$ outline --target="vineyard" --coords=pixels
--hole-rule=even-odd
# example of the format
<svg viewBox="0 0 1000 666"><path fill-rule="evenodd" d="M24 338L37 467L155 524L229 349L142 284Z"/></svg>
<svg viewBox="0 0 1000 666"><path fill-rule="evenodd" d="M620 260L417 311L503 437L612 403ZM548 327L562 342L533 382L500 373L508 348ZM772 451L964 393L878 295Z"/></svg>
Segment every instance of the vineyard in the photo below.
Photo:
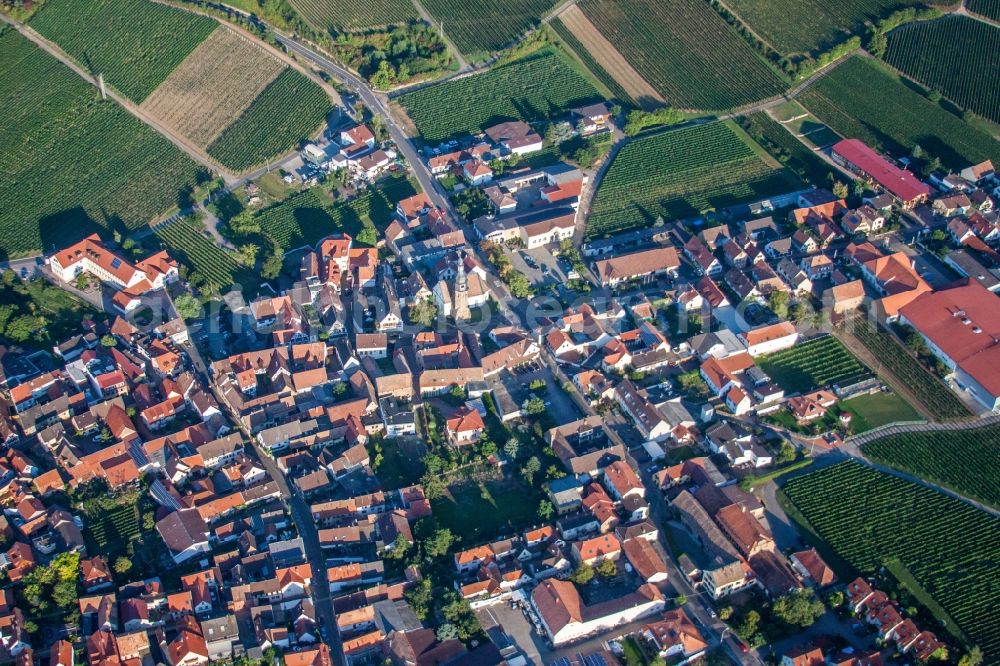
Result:
<svg viewBox="0 0 1000 666"><path fill-rule="evenodd" d="M835 179L844 179L838 172L820 157L804 145L779 123L769 117L766 112L758 112L744 117L740 121L742 128L773 156L805 180L816 186L823 187L829 186L831 177Z"/></svg>
<svg viewBox="0 0 1000 666"><path fill-rule="evenodd" d="M872 373L863 365L833 336L825 336L801 343L791 348L758 358L757 363L775 382L789 393L806 393L813 390L839 383L848 384L868 378Z"/></svg>
<svg viewBox="0 0 1000 666"><path fill-rule="evenodd" d="M930 88L938 91L959 105L995 122L1000 122L1000 28L963 16L955 16L932 22L923 22L907 25L889 34L885 60L907 76Z"/></svg>
<svg viewBox="0 0 1000 666"><path fill-rule="evenodd" d="M246 170L284 152L296 148L301 140L308 138L324 122L332 104L323 89L295 69L286 68L218 138L208 146L208 153L225 165L237 170Z"/></svg>
<svg viewBox="0 0 1000 666"><path fill-rule="evenodd" d="M961 494L995 507L1000 507L1000 425L976 429L899 434L878 439L863 445L863 453L874 461L888 465L952 489Z"/></svg>
<svg viewBox="0 0 1000 666"><path fill-rule="evenodd" d="M50 0L30 19L30 26L62 48L88 71L104 74L105 80L133 102L140 103L147 98L191 52L219 26L215 20L146 0Z"/></svg>
<svg viewBox="0 0 1000 666"><path fill-rule="evenodd" d="M1000 1L996 0L966 0L965 4L968 11L986 17L995 21L1000 21Z"/></svg>
<svg viewBox="0 0 1000 666"><path fill-rule="evenodd" d="M380 182L377 189L370 190L347 202L330 203L325 194L314 188L294 195L283 201L260 212L256 217L262 232L287 251L307 245L311 246L321 239L333 233L342 231L354 236L364 227L384 227L394 212L396 202L417 192L405 177L396 177Z"/></svg>
<svg viewBox="0 0 1000 666"><path fill-rule="evenodd" d="M576 55L582 63L601 84L605 86L614 97L620 101L634 103L634 101L621 85L594 59L580 42L564 24L561 19L557 18L552 20L549 24L567 49Z"/></svg>
<svg viewBox="0 0 1000 666"><path fill-rule="evenodd" d="M626 2L611 0L584 0L580 5L586 15L650 85L665 97L670 105L680 108L715 110L737 107L782 93L787 86L782 77L703 0L633 0Z"/></svg>
<svg viewBox="0 0 1000 666"><path fill-rule="evenodd" d="M823 50L843 40L845 31L858 33L868 21L875 22L880 18L902 7L925 4L918 0L841 0L835 3L824 0L786 0L780 3L769 0L728 0L726 4L758 35L778 52L786 55Z"/></svg>
<svg viewBox="0 0 1000 666"><path fill-rule="evenodd" d="M188 282L201 282L220 291L224 291L236 284L241 285L245 293L255 292L261 280L254 271L238 263L233 256L219 245L215 240L208 238L201 222L186 218L172 223L160 226L155 229L155 236L166 245L168 252L181 263L189 267ZM198 277L192 278L195 273Z"/></svg>
<svg viewBox="0 0 1000 666"><path fill-rule="evenodd" d="M473 55L500 50L525 32L539 23L540 17L556 3L552 0L423 0L422 4L438 23L443 23L445 34L462 53Z"/></svg>
<svg viewBox="0 0 1000 666"><path fill-rule="evenodd" d="M1000 656L1000 629L991 613L982 610L1000 607L1000 561L996 557L1000 536L1000 520L962 501L943 495L936 491L872 469L858 462L850 461L788 480L783 489L784 494L811 529L847 562L863 574L873 574L887 564L895 573L904 569L903 584L912 576L915 597L925 593L945 611L938 616L955 633L961 632L982 649L986 663L995 663Z"/></svg>
<svg viewBox="0 0 1000 666"><path fill-rule="evenodd" d="M103 498L85 503L86 533L93 542L89 547L92 555L116 556L125 554L129 543L139 538L140 533L134 493L130 493L117 500Z"/></svg>
<svg viewBox="0 0 1000 666"><path fill-rule="evenodd" d="M883 363L886 370L908 389L935 418L940 419L960 418L969 416L969 411L947 386L927 370L889 334L876 328L867 321L857 320L851 329L851 333Z"/></svg>
<svg viewBox="0 0 1000 666"><path fill-rule="evenodd" d="M790 172L778 166L738 128L730 123L712 123L670 131L627 143L618 153L597 190L587 228L587 236L591 238L650 225L660 216L668 220L693 218L710 209L717 209L758 200L783 192L793 191L801 187L801 182Z"/></svg>
<svg viewBox="0 0 1000 666"><path fill-rule="evenodd" d="M214 32L193 51L142 104L142 108L162 122L203 147L208 145L251 105L255 99L284 69L284 64L250 40L227 28L220 28Z"/></svg>
<svg viewBox="0 0 1000 666"><path fill-rule="evenodd" d="M596 89L570 65L566 57L550 49L544 49L528 57L490 70L484 73L457 79L411 92L397 98L417 127L424 141L434 143L469 133L475 134L492 125L510 119L533 121L563 114L569 108L598 100L600 96Z"/></svg>
<svg viewBox="0 0 1000 666"><path fill-rule="evenodd" d="M330 0L292 0L291 4L309 24L320 29L333 28L337 30L348 30L381 26L399 23L419 18L412 0L351 0L346 2Z"/></svg>
<svg viewBox="0 0 1000 666"><path fill-rule="evenodd" d="M0 32L0 48L4 64L0 71L0 99L17 101L5 106L4 121L0 126L0 252L12 258L55 249L96 230L95 225L137 228L176 203L179 190L194 183L199 167L158 134L113 103L98 101L96 90L57 61L13 31Z"/></svg>
<svg viewBox="0 0 1000 666"><path fill-rule="evenodd" d="M871 60L856 56L844 62L801 94L798 99L808 110L842 136L860 139L878 150L896 155L907 155L917 143L927 152L940 158L947 168L960 168L989 159L1000 162L1000 142L973 127L903 84L898 77L887 71Z"/></svg>

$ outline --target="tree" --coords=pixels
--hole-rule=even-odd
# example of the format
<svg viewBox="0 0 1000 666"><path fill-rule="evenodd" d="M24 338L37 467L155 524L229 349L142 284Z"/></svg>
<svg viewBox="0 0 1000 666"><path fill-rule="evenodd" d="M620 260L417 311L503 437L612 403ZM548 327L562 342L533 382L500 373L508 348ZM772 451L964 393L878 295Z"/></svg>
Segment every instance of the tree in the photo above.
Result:
<svg viewBox="0 0 1000 666"><path fill-rule="evenodd" d="M520 444L519 440L515 437L510 437L504 445L504 451L507 456L512 459L516 459L518 455Z"/></svg>
<svg viewBox="0 0 1000 666"><path fill-rule="evenodd" d="M384 556L386 559L395 560L400 560L404 559L411 549L412 545L401 532L396 537L392 544L392 548L387 551Z"/></svg>
<svg viewBox="0 0 1000 666"><path fill-rule="evenodd" d="M534 478L541 468L541 464L538 458L532 455L525 464L521 471L522 476L530 487L533 483Z"/></svg>
<svg viewBox="0 0 1000 666"><path fill-rule="evenodd" d="M547 382L542 378L538 378L533 380L529 384L529 389L533 391L540 391L545 390L547 386Z"/></svg>
<svg viewBox="0 0 1000 666"><path fill-rule="evenodd" d="M782 291L773 291L768 297L767 302L769 307L779 319L786 319L788 316L788 306L790 298L789 293Z"/></svg>
<svg viewBox="0 0 1000 666"><path fill-rule="evenodd" d="M600 562L596 570L596 573L603 578L611 578L617 574L617 566L614 560L609 559L605 559Z"/></svg>
<svg viewBox="0 0 1000 666"><path fill-rule="evenodd" d="M100 341L102 346L107 348L111 348L117 346L117 339L113 335L107 334L102 336Z"/></svg>
<svg viewBox="0 0 1000 666"><path fill-rule="evenodd" d="M961 657L958 662L958 666L980 666L983 661L983 656L981 648L977 645L975 645L970 648L969 652Z"/></svg>
<svg viewBox="0 0 1000 666"><path fill-rule="evenodd" d="M538 515L544 521L549 521L555 512L555 510L551 502L546 499L544 499L539 502Z"/></svg>
<svg viewBox="0 0 1000 666"><path fill-rule="evenodd" d="M833 186L832 191L834 195L840 199L843 199L847 197L849 193L848 186L841 181L837 181Z"/></svg>
<svg viewBox="0 0 1000 666"><path fill-rule="evenodd" d="M430 327L436 318L438 313L437 308L433 301L429 299L425 299L416 303L409 308L409 317L412 322L417 323L425 327Z"/></svg>
<svg viewBox="0 0 1000 666"><path fill-rule="evenodd" d="M441 614L444 619L456 627L458 640L467 641L481 631L481 626L469 602L465 599L454 597L441 607Z"/></svg>
<svg viewBox="0 0 1000 666"><path fill-rule="evenodd" d="M845 597L844 592L837 590L830 592L827 596L827 603L829 607L833 608L837 608L843 605L845 601Z"/></svg>
<svg viewBox="0 0 1000 666"><path fill-rule="evenodd" d="M783 439L778 452L775 458L775 462L780 464L790 462L796 457L796 448L788 441Z"/></svg>
<svg viewBox="0 0 1000 666"><path fill-rule="evenodd" d="M6 327L6 335L14 342L22 343L36 336L36 333L45 327L47 323L45 317L30 315L19 315L12 320Z"/></svg>
<svg viewBox="0 0 1000 666"><path fill-rule="evenodd" d="M452 623L444 623L439 626L435 634L439 641L457 640L459 637L457 628Z"/></svg>
<svg viewBox="0 0 1000 666"><path fill-rule="evenodd" d="M811 626L825 611L825 607L812 590L794 590L776 600L773 606L774 615L789 625L805 628Z"/></svg>
<svg viewBox="0 0 1000 666"><path fill-rule="evenodd" d="M396 82L396 73L391 64L386 60L382 60L379 64L378 68L375 73L371 76L370 81L373 88L380 90L387 90Z"/></svg>
<svg viewBox="0 0 1000 666"><path fill-rule="evenodd" d="M114 571L121 576L127 575L132 568L132 561L125 557L118 557L114 563Z"/></svg>
<svg viewBox="0 0 1000 666"><path fill-rule="evenodd" d="M679 594L675 599L675 601L678 606L682 606L686 604L688 600L686 595L682 594Z"/></svg>
<svg viewBox="0 0 1000 666"><path fill-rule="evenodd" d="M749 610L735 629L738 636L747 641L749 641L758 631L760 623L760 614L755 610Z"/></svg>
<svg viewBox="0 0 1000 666"><path fill-rule="evenodd" d="M577 568L571 575L570 580L578 585L585 585L593 579L594 575L594 570L589 564L583 563L577 567Z"/></svg>
<svg viewBox="0 0 1000 666"><path fill-rule="evenodd" d="M427 499L431 500L443 497L447 490L447 484L444 478L438 473L432 472L429 468L422 476L420 481Z"/></svg>
<svg viewBox="0 0 1000 666"><path fill-rule="evenodd" d="M535 416L543 413L547 410L544 402L539 396L532 396L523 403L522 408L525 415L530 416Z"/></svg>
<svg viewBox="0 0 1000 666"><path fill-rule="evenodd" d="M355 240L360 243L371 246L375 246L378 241L377 233L375 229L366 225L355 235Z"/></svg>
<svg viewBox="0 0 1000 666"><path fill-rule="evenodd" d="M429 578L424 578L404 593L405 598L413 611L421 621L426 621L433 602L433 592L431 582Z"/></svg>
<svg viewBox="0 0 1000 666"><path fill-rule="evenodd" d="M234 235L241 236L260 233L261 230L260 225L251 211L245 211L233 216L228 222L229 229Z"/></svg>
<svg viewBox="0 0 1000 666"><path fill-rule="evenodd" d="M239 246L238 259L240 263L248 267L255 267L257 258L260 249L258 245L254 243L247 243Z"/></svg>
<svg viewBox="0 0 1000 666"><path fill-rule="evenodd" d="M184 294L177 298L174 302L175 308L179 316L185 320L191 320L199 318L202 312L202 306L199 300L190 295Z"/></svg>
<svg viewBox="0 0 1000 666"><path fill-rule="evenodd" d="M425 554L430 557L434 558L446 555L455 540L453 533L447 528L438 528L433 534L423 545Z"/></svg>
<svg viewBox="0 0 1000 666"><path fill-rule="evenodd" d="M276 279L281 272L283 264L283 251L279 246L275 246L273 252L265 261L261 269L261 276L266 280Z"/></svg>
<svg viewBox="0 0 1000 666"><path fill-rule="evenodd" d="M512 296L516 298L525 298L531 295L531 290L530 284L526 276L519 272L513 270L507 275L506 282Z"/></svg>
<svg viewBox="0 0 1000 666"><path fill-rule="evenodd" d="M885 53L887 46L887 39L885 34L880 30L875 30L871 37L868 47L870 53L877 58L881 58Z"/></svg>

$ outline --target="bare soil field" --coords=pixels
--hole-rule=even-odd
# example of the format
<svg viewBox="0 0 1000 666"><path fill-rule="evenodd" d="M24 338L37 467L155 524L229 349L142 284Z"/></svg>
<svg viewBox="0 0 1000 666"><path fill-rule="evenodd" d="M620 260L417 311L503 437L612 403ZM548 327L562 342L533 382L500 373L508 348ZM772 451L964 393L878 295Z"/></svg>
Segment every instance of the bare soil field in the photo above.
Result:
<svg viewBox="0 0 1000 666"><path fill-rule="evenodd" d="M201 146L208 146L236 119L250 106L257 97L285 68L285 64L244 37L224 26L220 26L192 52L142 104L142 108L165 124Z"/></svg>
<svg viewBox="0 0 1000 666"><path fill-rule="evenodd" d="M665 104L665 99L630 65L619 51L608 41L579 8L575 3L566 8L558 17L587 50L597 63L607 71L621 86L630 97L641 106L648 107Z"/></svg>

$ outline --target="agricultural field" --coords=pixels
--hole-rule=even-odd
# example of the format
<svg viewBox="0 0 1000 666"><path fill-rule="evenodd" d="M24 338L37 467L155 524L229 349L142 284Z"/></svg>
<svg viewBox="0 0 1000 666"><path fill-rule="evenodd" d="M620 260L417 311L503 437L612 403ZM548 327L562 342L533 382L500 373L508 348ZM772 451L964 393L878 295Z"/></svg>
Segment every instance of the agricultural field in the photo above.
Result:
<svg viewBox="0 0 1000 666"><path fill-rule="evenodd" d="M1000 628L990 613L983 613L984 608L1000 608L1000 562L995 555L1000 538L1000 519L937 491L873 469L858 462L850 461L787 480L782 491L792 506L792 516L806 521L805 527L827 543L843 560L862 574L874 574L885 565L913 595L924 602L953 633L966 635L969 643L981 646L987 664L1000 660Z"/></svg>
<svg viewBox="0 0 1000 666"><path fill-rule="evenodd" d="M207 147L208 153L228 167L242 171L265 162L269 158L298 147L299 142L313 134L324 121L331 108L331 103L324 90L295 69L289 67L274 79L240 116Z"/></svg>
<svg viewBox="0 0 1000 666"><path fill-rule="evenodd" d="M809 183L821 187L829 187L831 178L843 180L843 176L789 132L786 128L762 111L743 117L740 121L741 127L770 154Z"/></svg>
<svg viewBox="0 0 1000 666"><path fill-rule="evenodd" d="M143 103L141 107L167 126L190 139L199 146L207 146L252 104L257 97L285 68L284 63L235 31L221 26L196 48Z"/></svg>
<svg viewBox="0 0 1000 666"><path fill-rule="evenodd" d="M127 494L116 500L102 498L86 502L84 514L86 529L85 533L93 543L87 545L91 555L102 555L112 558L125 555L128 544L140 536L135 494Z"/></svg>
<svg viewBox="0 0 1000 666"><path fill-rule="evenodd" d="M398 99L418 129L423 140L433 144L470 133L477 134L487 127L510 119L521 119L530 122L564 114L570 108L600 99L600 95L593 85L574 69L565 56L551 49L544 49L527 57L478 74L431 86L402 95Z"/></svg>
<svg viewBox="0 0 1000 666"><path fill-rule="evenodd" d="M136 229L176 203L180 191L194 185L202 170L172 144L111 101L101 101L95 89L62 64L13 31L0 31L0 50L3 54L3 66L0 70L0 100L6 100L4 121L0 126L0 228L0 254L9 258L54 250L101 228Z"/></svg>
<svg viewBox="0 0 1000 666"><path fill-rule="evenodd" d="M405 177L395 177L378 183L377 188L368 191L347 202L330 202L326 194L315 188L294 195L282 202L263 210L254 217L259 221L262 232L287 251L307 245L311 246L321 239L333 233L342 231L354 236L364 227L383 228L394 212L396 202L417 192Z"/></svg>
<svg viewBox="0 0 1000 666"><path fill-rule="evenodd" d="M963 495L995 507L1000 507L1000 426L995 425L976 429L900 434L877 439L862 446L865 455L877 462L900 469L911 474L949 488Z"/></svg>
<svg viewBox="0 0 1000 666"><path fill-rule="evenodd" d="M409 0L351 0L346 2L335 0L291 0L292 5L306 21L316 28L321 30L329 28L341 31L383 26L400 23L420 18L414 4Z"/></svg>
<svg viewBox="0 0 1000 666"><path fill-rule="evenodd" d="M788 87L786 82L705 0L633 0L626 2L611 0L584 0L580 5L587 17L652 87L660 93L671 106L684 109L713 110L729 109L778 95Z"/></svg>
<svg viewBox="0 0 1000 666"><path fill-rule="evenodd" d="M876 328L868 322L859 320L854 323L851 332L874 356L882 361L886 370L907 388L936 419L948 419L969 417L969 411L944 383L927 370L889 334Z"/></svg>
<svg viewBox="0 0 1000 666"><path fill-rule="evenodd" d="M563 48L574 54L595 78L606 87L613 97L621 101L631 102L635 101L631 96L605 68L593 58L573 33L566 26L560 17L551 21L549 25L563 44Z"/></svg>
<svg viewBox="0 0 1000 666"><path fill-rule="evenodd" d="M995 122L1000 122L1000 28L963 16L954 16L931 22L921 22L903 26L889 34L885 60L896 69L927 87L940 92L960 106Z"/></svg>
<svg viewBox="0 0 1000 666"><path fill-rule="evenodd" d="M758 36L776 51L785 55L822 51L844 40L844 32L859 33L867 22L874 22L898 9L926 4L920 0L843 0L836 2L821 0L786 0L780 3L769 0L727 0L726 5L746 23ZM940 2L933 4L948 4Z"/></svg>
<svg viewBox="0 0 1000 666"><path fill-rule="evenodd" d="M581 10L577 5L570 5L550 25L563 41L566 48L572 51L603 85L607 87L617 99L648 109L662 106L665 102L662 96L627 62L622 54L606 39Z"/></svg>
<svg viewBox="0 0 1000 666"><path fill-rule="evenodd" d="M87 70L95 74L102 73L109 84L135 103L142 103L198 45L220 26L217 21L147 0L49 0L30 20L29 25L45 37L56 43Z"/></svg>
<svg viewBox="0 0 1000 666"><path fill-rule="evenodd" d="M628 143L619 151L601 183L594 200L586 234L590 238L650 225L661 215L665 220L694 218L711 209L720 209L765 198L802 187L801 181L771 158L741 130L730 122L719 122L673 130Z"/></svg>
<svg viewBox="0 0 1000 666"><path fill-rule="evenodd" d="M824 336L798 344L791 348L758 358L757 363L775 382L789 393L806 393L816 389L836 384L850 384L870 377L872 373L863 365L833 336Z"/></svg>
<svg viewBox="0 0 1000 666"><path fill-rule="evenodd" d="M252 270L238 263L234 257L213 239L206 236L203 223L189 217L169 224L160 226L155 229L155 235L166 247L169 253L181 263L189 268L188 281L199 285L204 284L221 292L227 290L234 285L240 285L245 293L255 292L260 282L259 276Z"/></svg>
<svg viewBox="0 0 1000 666"><path fill-rule="evenodd" d="M921 420L921 416L899 394L882 391L875 393L857 396L840 402L839 406L841 410L848 412L852 415L851 432L855 434L859 434L890 423Z"/></svg>
<svg viewBox="0 0 1000 666"><path fill-rule="evenodd" d="M907 86L894 74L870 59L856 56L844 62L805 91L797 98L811 113L842 136L859 139L880 151L899 156L910 154L914 145L920 145L927 153L939 157L946 168L957 169L989 159L1000 162L1000 142L975 128Z"/></svg>
<svg viewBox="0 0 1000 666"><path fill-rule="evenodd" d="M991 19L996 21L1000 21L1000 0L966 0L965 5L968 11Z"/></svg>
<svg viewBox="0 0 1000 666"><path fill-rule="evenodd" d="M439 25L443 23L445 34L463 54L476 56L503 49L528 30L538 24L541 16L557 3L553 0L423 0L422 4Z"/></svg>

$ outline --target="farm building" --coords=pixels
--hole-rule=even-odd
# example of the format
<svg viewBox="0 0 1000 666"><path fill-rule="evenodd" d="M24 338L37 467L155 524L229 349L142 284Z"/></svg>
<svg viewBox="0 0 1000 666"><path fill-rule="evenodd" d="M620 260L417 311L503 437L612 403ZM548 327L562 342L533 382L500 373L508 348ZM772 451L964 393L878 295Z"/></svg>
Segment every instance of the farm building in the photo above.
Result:
<svg viewBox="0 0 1000 666"><path fill-rule="evenodd" d="M955 373L955 381L991 411L1000 411L1000 345L995 344L1000 337L1000 298L974 281L965 285L923 294L899 310L900 321L914 327L922 336L930 350Z"/></svg>
<svg viewBox="0 0 1000 666"><path fill-rule="evenodd" d="M909 172L896 166L858 139L844 139L833 146L831 156L836 163L874 182L896 198L906 209L928 200L932 189Z"/></svg>

